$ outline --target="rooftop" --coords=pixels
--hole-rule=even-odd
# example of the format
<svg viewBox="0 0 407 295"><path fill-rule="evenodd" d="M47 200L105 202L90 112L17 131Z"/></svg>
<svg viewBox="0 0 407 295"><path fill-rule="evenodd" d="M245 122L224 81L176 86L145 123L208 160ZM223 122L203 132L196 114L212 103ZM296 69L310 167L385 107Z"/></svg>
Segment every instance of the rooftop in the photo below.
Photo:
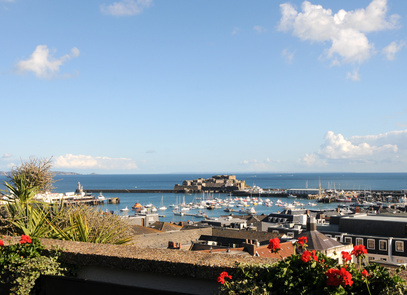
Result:
<svg viewBox="0 0 407 295"><path fill-rule="evenodd" d="M384 221L399 222L406 223L407 221L407 216L390 216L388 215L384 216L379 214L379 215L356 214L355 214L354 215L344 216L340 218L345 219L355 219L371 221Z"/></svg>

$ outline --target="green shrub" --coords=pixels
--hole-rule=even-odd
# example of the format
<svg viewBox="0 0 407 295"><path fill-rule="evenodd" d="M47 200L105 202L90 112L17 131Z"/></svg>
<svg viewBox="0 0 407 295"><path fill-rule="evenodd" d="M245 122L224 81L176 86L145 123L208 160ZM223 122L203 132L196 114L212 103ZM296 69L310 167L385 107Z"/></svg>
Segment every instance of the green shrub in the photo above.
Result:
<svg viewBox="0 0 407 295"><path fill-rule="evenodd" d="M8 177L11 182L4 182L5 187L8 189L7 195L8 201L5 207L0 209L0 228L3 234L14 235L18 235L23 234L38 238L51 238L65 240L99 243L122 244L129 242L131 238L130 225L119 216L110 214L105 214L100 210L95 210L87 206L67 206L62 202L59 204L48 204L44 202L35 200L35 197L38 192L46 192L52 190L53 176L50 170L52 166L51 159L42 159L32 158L27 162L23 162L20 167L14 168Z"/></svg>
<svg viewBox="0 0 407 295"><path fill-rule="evenodd" d="M340 265L337 261L315 251L304 251L300 254L292 255L273 264L257 264L253 265L245 264L239 264L239 269L232 277L223 272L217 281L221 283L220 294L296 294L371 294L407 294L407 283L399 277L397 272L392 276L387 268L374 264L369 264L365 258L366 251L363 246L355 246L354 250L350 253L343 251L344 264ZM269 249L273 252L278 252L280 245L270 241ZM350 262L353 255L358 258L359 264Z"/></svg>
<svg viewBox="0 0 407 295"><path fill-rule="evenodd" d="M106 244L123 244L129 242L131 239L130 225L120 216L104 212L100 209L90 207L86 205L79 205L65 208L62 212L55 217L51 223L54 232L48 237L56 239Z"/></svg>
<svg viewBox="0 0 407 295"><path fill-rule="evenodd" d="M4 246L4 242L0 240L0 283L8 287L10 294L30 294L31 291L40 275L63 275L67 273L67 269L62 267L58 260L59 256L59 252L55 251L49 256L44 256L44 248L37 239L31 240L30 236L22 235L19 243Z"/></svg>

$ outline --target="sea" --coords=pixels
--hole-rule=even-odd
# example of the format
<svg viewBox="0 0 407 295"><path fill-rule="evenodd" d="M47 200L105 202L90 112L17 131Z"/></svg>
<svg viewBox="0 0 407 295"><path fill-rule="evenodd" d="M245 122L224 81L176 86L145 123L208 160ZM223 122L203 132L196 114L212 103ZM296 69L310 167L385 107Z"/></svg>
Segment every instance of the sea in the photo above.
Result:
<svg viewBox="0 0 407 295"><path fill-rule="evenodd" d="M318 188L320 182L322 188L327 189L364 191L379 190L398 191L407 189L407 173L245 173L236 173L236 179L245 181L247 185L252 186L256 185L264 189L291 189ZM90 175L55 175L54 191L59 193L74 192L79 183L86 189L98 190L109 189L116 189L120 190L129 189L169 190L173 189L175 184L181 184L185 180L191 180L199 178L210 178L217 174L124 174L104 175L94 174ZM194 216L199 210L195 209L182 216L174 215L169 205L184 203L191 203L199 201L203 198L207 200L213 198L229 198L229 194L204 194L162 193L102 193L107 198L120 197L120 204L104 204L98 207L101 210L124 216L129 216L135 213L130 208L137 202L143 205L152 204L157 207L164 205L168 210L158 212L161 221L171 222L188 221L198 221L202 219ZM295 200L303 204L303 207L311 210L332 209L336 207L337 203L325 204L300 198L280 198L282 202L291 203ZM275 205L268 207L261 205L253 206L258 214L268 214L281 211L282 207ZM231 214L224 212L223 208L212 210L200 210L210 217L215 217ZM8 180L5 176L0 176L0 189L4 190L3 182ZM121 212L126 207L131 210ZM312 206L313 202L317 205Z"/></svg>

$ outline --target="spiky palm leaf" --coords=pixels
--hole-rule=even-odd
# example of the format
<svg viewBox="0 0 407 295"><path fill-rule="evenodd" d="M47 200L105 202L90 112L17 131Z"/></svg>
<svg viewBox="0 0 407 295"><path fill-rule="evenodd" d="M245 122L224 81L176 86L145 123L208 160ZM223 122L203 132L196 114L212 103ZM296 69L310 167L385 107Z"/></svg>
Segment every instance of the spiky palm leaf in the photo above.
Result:
<svg viewBox="0 0 407 295"><path fill-rule="evenodd" d="M56 223L52 225L54 229L55 238L66 240L78 241L96 243L104 243L123 244L130 241L130 237L125 235L126 227L118 218L103 215L101 211L98 212L88 207L71 207L64 212L64 220Z"/></svg>

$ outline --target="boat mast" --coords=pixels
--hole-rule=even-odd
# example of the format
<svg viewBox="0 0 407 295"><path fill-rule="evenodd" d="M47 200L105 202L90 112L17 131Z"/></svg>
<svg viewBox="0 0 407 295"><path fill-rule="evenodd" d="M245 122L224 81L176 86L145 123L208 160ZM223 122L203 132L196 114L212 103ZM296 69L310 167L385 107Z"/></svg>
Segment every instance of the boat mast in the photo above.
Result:
<svg viewBox="0 0 407 295"><path fill-rule="evenodd" d="M322 196L321 191L321 181L319 176L319 191L318 195L319 193L319 198L323 197Z"/></svg>

